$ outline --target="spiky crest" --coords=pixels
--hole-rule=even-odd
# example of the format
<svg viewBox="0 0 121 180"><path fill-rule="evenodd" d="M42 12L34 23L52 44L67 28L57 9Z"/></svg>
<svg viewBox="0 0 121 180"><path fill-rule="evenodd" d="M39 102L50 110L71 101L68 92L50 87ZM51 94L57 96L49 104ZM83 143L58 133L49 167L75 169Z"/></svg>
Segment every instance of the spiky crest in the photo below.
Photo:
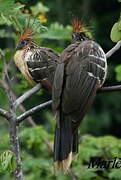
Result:
<svg viewBox="0 0 121 180"><path fill-rule="evenodd" d="M83 30L84 25L82 24L81 23L77 18L73 16L71 20L72 28L73 33L82 32L84 32L84 28Z"/></svg>
<svg viewBox="0 0 121 180"><path fill-rule="evenodd" d="M25 22L25 26L24 29L22 33L20 33L19 40L22 40L27 39L32 40L33 37L35 33L34 30L35 19L36 21L35 17L34 19L31 19L30 15L26 20Z"/></svg>
<svg viewBox="0 0 121 180"><path fill-rule="evenodd" d="M21 35L20 34L19 40L29 39L32 40L33 36L33 30L29 28L25 28L25 29Z"/></svg>

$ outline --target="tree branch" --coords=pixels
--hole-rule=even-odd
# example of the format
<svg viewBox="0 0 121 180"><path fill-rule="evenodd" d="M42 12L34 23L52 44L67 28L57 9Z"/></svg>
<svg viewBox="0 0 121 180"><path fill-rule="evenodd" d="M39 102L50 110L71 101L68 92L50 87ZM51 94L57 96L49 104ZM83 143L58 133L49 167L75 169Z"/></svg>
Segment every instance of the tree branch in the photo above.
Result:
<svg viewBox="0 0 121 180"><path fill-rule="evenodd" d="M4 79L4 82L1 78L0 80L0 84L3 89L9 89L9 85ZM31 126L36 125L33 119L31 118L33 117L28 117L27 120ZM26 111L25 107L21 104L19 106L20 111L24 113ZM14 101L16 101L17 98L15 93L11 90L11 94Z"/></svg>
<svg viewBox="0 0 121 180"><path fill-rule="evenodd" d="M68 174L71 178L73 180L77 180L77 178L75 174L70 170L69 169Z"/></svg>
<svg viewBox="0 0 121 180"><path fill-rule="evenodd" d="M14 176L15 180L21 180L25 179L23 177L22 164L21 166L20 150L18 136L18 130L17 121L17 117L15 112L15 108L13 104L13 101L15 100L13 100L11 92L9 88L11 87L7 88L9 89L5 89L9 102L9 119L10 135L9 133L10 139L10 144L12 152L14 152L16 160L16 166L17 166L13 174L14 174Z"/></svg>
<svg viewBox="0 0 121 180"><path fill-rule="evenodd" d="M47 106L51 104L52 102L52 100L49 101L44 103L32 108L32 109L29 110L24 113L17 118L18 123L19 123L29 116L33 114L41 109L42 109Z"/></svg>
<svg viewBox="0 0 121 180"><path fill-rule="evenodd" d="M98 90L98 92L108 92L117 91L121 91L121 85L117 85L113 86L103 87Z"/></svg>
<svg viewBox="0 0 121 180"><path fill-rule="evenodd" d="M32 109L29 110L24 113L17 118L18 123L19 123L31 115L40 110L51 104L52 104L52 100L49 101L44 103L32 108ZM98 90L98 93L103 92L108 92L117 91L121 91L121 85L117 85L115 86L103 87Z"/></svg>
<svg viewBox="0 0 121 180"><path fill-rule="evenodd" d="M106 53L106 58L110 58L108 57L112 56L112 54L114 54L121 46L121 41L118 41L120 42L116 42L118 43L110 50Z"/></svg>
<svg viewBox="0 0 121 180"><path fill-rule="evenodd" d="M17 119L15 112L11 109L10 111L10 115L11 115L9 123L10 129L10 143L12 152L14 152L16 159L16 166L17 166L14 172L14 176L15 180L24 180L23 175L22 166L20 154L20 149L18 136L18 132Z"/></svg>
<svg viewBox="0 0 121 180"><path fill-rule="evenodd" d="M9 120L10 117L9 116L8 111L4 110L0 108L0 115L8 120Z"/></svg>
<svg viewBox="0 0 121 180"><path fill-rule="evenodd" d="M17 99L14 103L15 108L16 108L24 101L28 98L33 95L33 94L41 89L41 84L37 84L36 86L29 90Z"/></svg>

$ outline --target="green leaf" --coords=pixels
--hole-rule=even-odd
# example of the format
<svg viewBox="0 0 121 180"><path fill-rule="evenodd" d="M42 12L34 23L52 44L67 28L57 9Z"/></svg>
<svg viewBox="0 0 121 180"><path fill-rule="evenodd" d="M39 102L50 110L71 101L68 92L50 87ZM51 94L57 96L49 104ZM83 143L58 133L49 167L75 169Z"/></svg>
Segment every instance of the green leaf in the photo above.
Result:
<svg viewBox="0 0 121 180"><path fill-rule="evenodd" d="M19 5L14 2L14 0L0 0L0 13L7 15L6 16L11 14L11 15L16 14L19 12L17 11L25 6L23 5Z"/></svg>
<svg viewBox="0 0 121 180"><path fill-rule="evenodd" d="M121 2L121 0L118 0L118 2Z"/></svg>
<svg viewBox="0 0 121 180"><path fill-rule="evenodd" d="M116 74L116 77L117 81L121 81L121 65L117 65L119 66L116 66L115 70Z"/></svg>
<svg viewBox="0 0 121 180"><path fill-rule="evenodd" d="M2 169L9 172L10 173L14 171L16 167L16 165L15 156L13 152L9 150L8 150L4 152L3 152L1 156L0 155L0 160Z"/></svg>
<svg viewBox="0 0 121 180"><path fill-rule="evenodd" d="M121 16L120 19L118 23L118 29L121 30Z"/></svg>
<svg viewBox="0 0 121 180"><path fill-rule="evenodd" d="M37 15L41 13L44 14L49 11L49 8L43 5L44 4L40 2L35 5L31 7L31 9L33 13L33 14Z"/></svg>
<svg viewBox="0 0 121 180"><path fill-rule="evenodd" d="M112 41L115 42L117 42L121 40L121 21L120 21L116 23L115 23L112 28L110 36Z"/></svg>
<svg viewBox="0 0 121 180"><path fill-rule="evenodd" d="M49 27L47 32L41 34L41 38L50 39L55 39L60 40L61 39L66 40L70 40L71 36L71 31L72 31L70 26L68 26L64 27L64 26L56 22L56 23L51 24L50 27Z"/></svg>

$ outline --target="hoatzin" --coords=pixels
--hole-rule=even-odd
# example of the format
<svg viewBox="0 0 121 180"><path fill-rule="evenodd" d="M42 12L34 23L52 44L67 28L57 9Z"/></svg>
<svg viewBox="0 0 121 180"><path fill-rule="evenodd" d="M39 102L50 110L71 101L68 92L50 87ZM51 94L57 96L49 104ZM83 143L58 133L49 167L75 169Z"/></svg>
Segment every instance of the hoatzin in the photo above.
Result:
<svg viewBox="0 0 121 180"><path fill-rule="evenodd" d="M25 29L19 38L19 41L16 48L16 52L14 56L14 60L16 65L27 80L32 84L41 82L42 86L46 89L51 90L54 78L54 75L57 64L57 62L59 58L59 54L52 50L53 49L38 46L33 40L33 30L30 28L25 28Z"/></svg>
<svg viewBox="0 0 121 180"><path fill-rule="evenodd" d="M94 100L97 90L102 86L104 82L106 77L107 67L106 57L104 52L100 46L100 45L88 38L86 31L81 23L76 18L72 18L72 25L73 29L72 38L72 43L64 50L60 56L60 60L57 66L54 79L52 98L54 103L52 105L56 115L57 122L55 135L54 146L54 162L55 170L61 170L68 171L70 165L74 155L78 152L78 129L81 122Z"/></svg>

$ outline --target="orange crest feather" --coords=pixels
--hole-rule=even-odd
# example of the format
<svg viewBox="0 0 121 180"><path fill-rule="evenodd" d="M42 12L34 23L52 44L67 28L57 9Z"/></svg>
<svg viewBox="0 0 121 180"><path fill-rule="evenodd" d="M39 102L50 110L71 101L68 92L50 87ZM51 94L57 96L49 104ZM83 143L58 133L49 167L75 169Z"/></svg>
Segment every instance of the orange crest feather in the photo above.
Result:
<svg viewBox="0 0 121 180"><path fill-rule="evenodd" d="M81 23L76 17L72 17L71 23L72 25L72 29L74 33L79 32L83 32L83 24L81 24Z"/></svg>
<svg viewBox="0 0 121 180"><path fill-rule="evenodd" d="M26 28L22 34L20 35L19 40L29 39L32 40L33 36L33 32L30 28Z"/></svg>

